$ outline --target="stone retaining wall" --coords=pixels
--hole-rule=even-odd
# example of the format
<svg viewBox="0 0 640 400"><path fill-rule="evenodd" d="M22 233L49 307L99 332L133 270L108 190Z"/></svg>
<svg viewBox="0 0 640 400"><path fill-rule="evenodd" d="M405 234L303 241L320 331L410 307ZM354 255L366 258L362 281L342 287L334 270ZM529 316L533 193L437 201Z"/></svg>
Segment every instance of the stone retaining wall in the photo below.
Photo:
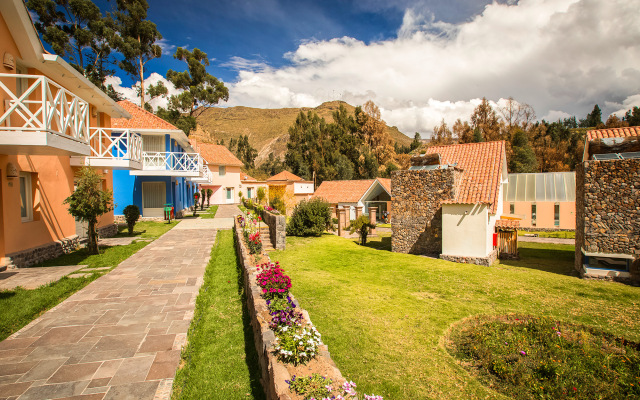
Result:
<svg viewBox="0 0 640 400"><path fill-rule="evenodd" d="M64 254L69 253L77 249L79 245L80 240L77 234L69 237L40 246L6 255L6 259L5 261L8 269L23 268L31 266L60 256Z"/></svg>
<svg viewBox="0 0 640 400"><path fill-rule="evenodd" d="M392 252L418 254L440 254L442 250L442 202L455 199L455 192L461 173L457 168L450 167L446 169L424 170L415 171L411 170L393 171L391 179L391 191L392 211L391 215L392 241Z"/></svg>
<svg viewBox="0 0 640 400"><path fill-rule="evenodd" d="M267 400L290 400L296 397L290 393L289 387L285 380L291 380L291 375L286 365L278 361L273 352L272 344L275 339L275 333L268 327L271 319L266 302L261 295L261 290L256 281L257 269L243 241L242 229L234 217L234 231L236 251L243 270L243 279L247 305L251 325L253 329L255 344L258 355L261 372L261 382L265 392ZM324 375L330 377L337 385L345 381L331 358L327 346L323 344L318 349L317 361L323 365L323 369L332 372ZM295 304L301 311L306 322L311 323L308 313L300 307L294 297L290 294ZM261 263L271 261L267 255L262 255Z"/></svg>
<svg viewBox="0 0 640 400"><path fill-rule="evenodd" d="M583 261L582 248L585 252L596 253L632 255L636 258L629 272L633 280L640 281L640 159L624 159L626 160L587 161L577 166L576 173L576 249L575 268L583 274Z"/></svg>
<svg viewBox="0 0 640 400"><path fill-rule="evenodd" d="M456 256L440 254L440 258L444 260L459 263L475 264L476 265L489 266L493 265L496 261L498 257L498 252L496 248L488 257L476 257Z"/></svg>
<svg viewBox="0 0 640 400"><path fill-rule="evenodd" d="M272 245L276 250L284 250L286 245L286 217L283 215L274 214L266 210L262 211L262 219L269 228L270 237Z"/></svg>
<svg viewBox="0 0 640 400"><path fill-rule="evenodd" d="M103 238L107 238L112 237L117 235L118 231L118 223L114 223L109 225L97 228L96 231L99 237Z"/></svg>

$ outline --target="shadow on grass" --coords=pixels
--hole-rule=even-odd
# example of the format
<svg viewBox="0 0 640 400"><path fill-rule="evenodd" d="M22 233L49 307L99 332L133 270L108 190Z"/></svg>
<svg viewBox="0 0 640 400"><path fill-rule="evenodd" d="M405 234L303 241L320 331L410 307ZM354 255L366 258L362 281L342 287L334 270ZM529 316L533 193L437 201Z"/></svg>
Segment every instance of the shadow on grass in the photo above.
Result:
<svg viewBox="0 0 640 400"><path fill-rule="evenodd" d="M367 241L365 247L374 248L372 249L380 250L391 251L391 236L383 236L381 237L374 237ZM354 241L354 243L359 243L359 239Z"/></svg>
<svg viewBox="0 0 640 400"><path fill-rule="evenodd" d="M575 270L574 263L575 251L573 246L569 245L545 244L540 243L520 242L519 249L520 260L501 260L500 263L504 265L533 269L568 276L579 276Z"/></svg>
<svg viewBox="0 0 640 400"><path fill-rule="evenodd" d="M245 352L246 356L245 361L249 371L250 379L251 393L254 399L265 399L265 392L260 382L261 378L261 372L258 354L255 343L255 338L250 316L247 306L247 296L244 287L244 271L238 259L236 249L237 243L237 239L234 234L234 251L236 254L236 264L238 292L241 296L242 304L242 316L244 336Z"/></svg>
<svg viewBox="0 0 640 400"><path fill-rule="evenodd" d="M25 268L42 267L53 267L62 266L79 265L88 264L87 259L93 256L100 257L98 256L104 255L105 251L115 246L100 246L99 248L100 254L98 255L91 254L84 248L79 249L74 251L70 253L64 254L56 258L42 262L42 263L33 265Z"/></svg>

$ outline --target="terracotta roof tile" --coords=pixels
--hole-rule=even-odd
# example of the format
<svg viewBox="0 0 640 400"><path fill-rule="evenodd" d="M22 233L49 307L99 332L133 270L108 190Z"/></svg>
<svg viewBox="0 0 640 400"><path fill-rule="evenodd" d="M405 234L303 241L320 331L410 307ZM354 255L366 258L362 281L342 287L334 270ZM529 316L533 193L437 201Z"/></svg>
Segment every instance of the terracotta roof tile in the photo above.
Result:
<svg viewBox="0 0 640 400"><path fill-rule="evenodd" d="M241 181L257 181L256 179L244 173L241 173Z"/></svg>
<svg viewBox="0 0 640 400"><path fill-rule="evenodd" d="M500 219L498 220L497 220L495 225L496 227L511 228L516 228L520 227L519 220L514 220Z"/></svg>
<svg viewBox="0 0 640 400"><path fill-rule="evenodd" d="M290 172L285 170L267 179L267 181L303 181L303 179Z"/></svg>
<svg viewBox="0 0 640 400"><path fill-rule="evenodd" d="M495 142L473 143L428 147L426 154L440 154L441 164L452 164L457 163L456 167L462 169L462 177L457 192L455 203L471 204L478 203L491 204L491 213L496 214L503 162L505 155L505 148L504 141L493 141Z"/></svg>
<svg viewBox="0 0 640 400"><path fill-rule="evenodd" d="M629 137L640 136L640 126L635 126L633 127L626 127L618 128L602 129L590 130L586 132L587 141L592 141L596 139L609 138L622 138Z"/></svg>
<svg viewBox="0 0 640 400"><path fill-rule="evenodd" d="M368 180L354 180L332 181L324 181L317 189L314 194L314 197L322 198L331 204L342 203L357 203L373 183L374 179Z"/></svg>
<svg viewBox="0 0 640 400"><path fill-rule="evenodd" d="M390 195L391 191L391 179L387 178L377 178L377 179L387 191Z"/></svg>
<svg viewBox="0 0 640 400"><path fill-rule="evenodd" d="M112 127L118 129L146 129L169 130L179 130L178 128L154 114L147 111L127 100L117 102L121 106L133 117L129 119L123 118L113 118L111 121Z"/></svg>
<svg viewBox="0 0 640 400"><path fill-rule="evenodd" d="M223 145L219 145L203 143L199 143L197 146L198 150L201 155L208 163L213 165L234 166L238 166L240 167L244 165L236 156Z"/></svg>

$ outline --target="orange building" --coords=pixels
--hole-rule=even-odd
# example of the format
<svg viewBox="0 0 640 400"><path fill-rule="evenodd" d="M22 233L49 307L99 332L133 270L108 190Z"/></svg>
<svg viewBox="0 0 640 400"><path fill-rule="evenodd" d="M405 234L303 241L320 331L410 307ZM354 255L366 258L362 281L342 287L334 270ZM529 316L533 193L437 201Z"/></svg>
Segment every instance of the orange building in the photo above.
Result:
<svg viewBox="0 0 640 400"><path fill-rule="evenodd" d="M313 195L315 190L313 181L306 181L292 173L286 170L267 179L266 183L267 183L269 190L269 196L278 195L282 196L286 206L288 216L292 213L294 207L302 200L309 200Z"/></svg>
<svg viewBox="0 0 640 400"><path fill-rule="evenodd" d="M576 208L575 199L576 189L575 172L553 172L549 173L527 173L509 174L507 189L504 193L503 214L520 218L519 227L533 230L538 229L552 229L573 230L576 226Z"/></svg>
<svg viewBox="0 0 640 400"><path fill-rule="evenodd" d="M102 127L109 127L111 117L128 117L128 113L61 58L44 50L23 1L19 0L2 0L0 4L0 54L3 58L0 68L0 268L28 266L77 247L84 228L69 213L63 202L74 190L74 175L79 165L95 165L102 176L104 189L112 189L112 175L107 163L91 163L92 157L104 142L102 138L93 134ZM113 213L101 217L97 226L104 236L118 230L113 221Z"/></svg>

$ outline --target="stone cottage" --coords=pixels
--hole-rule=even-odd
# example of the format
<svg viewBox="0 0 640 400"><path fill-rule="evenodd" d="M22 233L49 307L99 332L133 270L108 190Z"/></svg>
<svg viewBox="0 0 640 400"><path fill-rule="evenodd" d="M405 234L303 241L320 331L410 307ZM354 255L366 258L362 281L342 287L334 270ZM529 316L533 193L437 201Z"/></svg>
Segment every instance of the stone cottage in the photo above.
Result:
<svg viewBox="0 0 640 400"><path fill-rule="evenodd" d="M587 131L583 161L576 169L576 251L575 266L579 273L584 277L640 281L640 127L628 127Z"/></svg>
<svg viewBox="0 0 640 400"><path fill-rule="evenodd" d="M460 144L448 146L436 146L428 148L426 154L412 158L410 170L393 171L391 181L391 201L392 251L404 253L437 255L446 260L484 265L491 265L497 257L494 242L495 223L501 217L503 208L503 192L508 176L504 141Z"/></svg>

